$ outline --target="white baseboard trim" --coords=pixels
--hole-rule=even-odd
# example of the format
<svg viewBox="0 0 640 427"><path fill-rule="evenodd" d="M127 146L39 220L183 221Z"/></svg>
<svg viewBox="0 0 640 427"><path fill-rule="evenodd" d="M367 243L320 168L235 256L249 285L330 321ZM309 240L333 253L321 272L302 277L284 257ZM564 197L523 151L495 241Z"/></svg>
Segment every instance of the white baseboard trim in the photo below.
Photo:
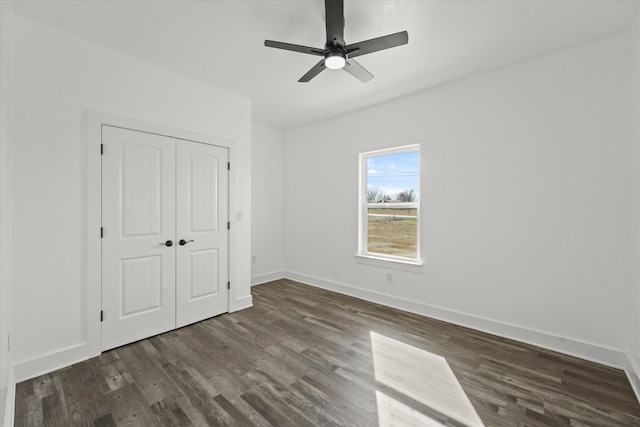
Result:
<svg viewBox="0 0 640 427"><path fill-rule="evenodd" d="M13 426L15 417L15 387L16 383L14 374L14 370L13 366L9 366L8 377L6 399L4 403L5 407L3 426Z"/></svg>
<svg viewBox="0 0 640 427"><path fill-rule="evenodd" d="M87 343L81 343L70 347L55 351L14 364L13 373L14 384L43 375L47 374L51 372L86 360L99 354L92 354ZM239 298L235 301L235 305L233 311L238 311L247 308L252 307L252 296L250 295L245 297Z"/></svg>
<svg viewBox="0 0 640 427"><path fill-rule="evenodd" d="M242 310L248 308L252 307L252 297L251 295L239 298L236 299L234 307L233 312Z"/></svg>
<svg viewBox="0 0 640 427"><path fill-rule="evenodd" d="M14 384L43 375L47 374L51 372L86 360L100 354L100 352L95 354L91 352L90 346L85 342L68 347L26 360L14 364L13 372ZM252 295L235 299L234 307L230 311L238 311L247 308L252 307Z"/></svg>
<svg viewBox="0 0 640 427"><path fill-rule="evenodd" d="M15 381L17 383L34 378L88 359L94 355L88 354L88 347L86 343L82 343L64 349L53 352L15 364L14 369Z"/></svg>
<svg viewBox="0 0 640 427"><path fill-rule="evenodd" d="M255 276L251 277L251 286L253 286L273 281L278 280L285 278L285 271L277 271L273 272Z"/></svg>
<svg viewBox="0 0 640 427"><path fill-rule="evenodd" d="M303 274L286 271L283 276L275 279L285 278L387 306L422 315L473 329L530 344L624 370L640 403L640 361L634 359L632 355L621 351L554 335L455 311L364 289ZM13 426L15 399L15 384L88 359L94 356L85 342L15 364L9 371L9 376L4 425ZM252 295L236 299L235 312L252 306Z"/></svg>
<svg viewBox="0 0 640 427"><path fill-rule="evenodd" d="M640 360L634 359L633 355L627 352L627 363L625 367L625 371L636 396L636 397L640 403Z"/></svg>
<svg viewBox="0 0 640 427"><path fill-rule="evenodd" d="M366 300L372 302L437 319L472 329L544 348L623 370L627 363L627 355L622 351L555 335L460 312L364 289L303 274L287 271L285 277L299 282Z"/></svg>

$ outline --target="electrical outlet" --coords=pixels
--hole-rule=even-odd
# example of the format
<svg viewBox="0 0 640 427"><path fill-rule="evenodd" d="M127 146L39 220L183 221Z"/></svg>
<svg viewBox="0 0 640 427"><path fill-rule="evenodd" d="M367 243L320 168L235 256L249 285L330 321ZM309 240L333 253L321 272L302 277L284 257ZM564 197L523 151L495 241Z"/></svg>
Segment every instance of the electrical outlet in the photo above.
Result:
<svg viewBox="0 0 640 427"><path fill-rule="evenodd" d="M386 272L386 282L388 283L392 283L392 273L390 272Z"/></svg>
<svg viewBox="0 0 640 427"><path fill-rule="evenodd" d="M252 255L251 260L252 264L255 264L257 262L257 258L256 255Z"/></svg>

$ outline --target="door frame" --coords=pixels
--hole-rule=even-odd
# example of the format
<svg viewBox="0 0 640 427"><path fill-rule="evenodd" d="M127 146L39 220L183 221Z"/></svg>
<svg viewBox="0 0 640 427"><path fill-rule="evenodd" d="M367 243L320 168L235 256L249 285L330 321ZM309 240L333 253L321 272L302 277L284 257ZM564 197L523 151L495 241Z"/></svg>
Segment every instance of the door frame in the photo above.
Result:
<svg viewBox="0 0 640 427"><path fill-rule="evenodd" d="M86 111L87 138L85 171L87 178L86 185L87 203L84 208L87 220L85 233L87 249L86 255L86 285L85 290L86 312L86 333L89 358L102 353L102 332L100 314L102 307L102 244L100 234L102 223L102 163L101 158L102 126L105 125L166 136L201 143L223 147L228 149L229 161L232 166L229 172L228 207L228 221L231 221L231 213L236 203L236 184L237 180L236 169L236 142L231 139L208 135L148 122L95 111ZM235 257L237 237L236 227L230 227L228 243L229 259L228 271L230 283L236 283L236 261ZM235 286L231 286L228 293L228 307L231 312L231 302L236 300Z"/></svg>

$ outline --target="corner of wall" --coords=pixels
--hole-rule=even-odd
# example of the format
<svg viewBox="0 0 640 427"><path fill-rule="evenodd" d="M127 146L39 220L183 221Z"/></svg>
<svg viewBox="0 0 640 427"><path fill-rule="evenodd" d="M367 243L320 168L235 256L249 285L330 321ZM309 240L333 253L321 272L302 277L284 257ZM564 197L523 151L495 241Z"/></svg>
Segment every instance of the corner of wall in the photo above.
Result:
<svg viewBox="0 0 640 427"><path fill-rule="evenodd" d="M632 284L631 293L629 301L631 337L629 337L630 345L630 350L628 354L628 364L626 368L627 374L637 396L640 402L640 174L636 174L635 179L635 213L634 217L635 223L635 251L633 259L635 276ZM631 122L634 126L632 132L635 151L636 163L640 165L640 7L629 32L633 64L632 71L632 89L633 105Z"/></svg>
<svg viewBox="0 0 640 427"><path fill-rule="evenodd" d="M13 35L14 29L13 22L14 16L13 1L0 1L0 182L0 361L0 421L4 421L4 425L12 425L15 390L14 372L9 339L12 331L13 273L13 222L12 218L13 200L13 152L12 148L13 132L13 69L14 59Z"/></svg>
<svg viewBox="0 0 640 427"><path fill-rule="evenodd" d="M253 122L252 127L252 157L257 160L252 163L252 188L251 201L253 213L251 220L252 233L251 238L251 286L283 277L284 263L284 171L284 132Z"/></svg>
<svg viewBox="0 0 640 427"><path fill-rule="evenodd" d="M640 360L636 359L632 354L628 353L627 358L626 364L624 368L626 374L638 401L640 402Z"/></svg>
<svg viewBox="0 0 640 427"><path fill-rule="evenodd" d="M4 406L4 416L0 418L3 422L4 426L14 426L15 406L15 388L14 369L10 365L8 373L8 386L5 400L2 402L0 404Z"/></svg>

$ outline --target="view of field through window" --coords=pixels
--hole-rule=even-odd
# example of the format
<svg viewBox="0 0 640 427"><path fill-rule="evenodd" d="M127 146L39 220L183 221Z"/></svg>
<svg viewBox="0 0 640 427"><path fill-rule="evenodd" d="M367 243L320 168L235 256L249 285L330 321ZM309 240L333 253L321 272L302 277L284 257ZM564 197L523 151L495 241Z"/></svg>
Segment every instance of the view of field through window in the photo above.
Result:
<svg viewBox="0 0 640 427"><path fill-rule="evenodd" d="M389 255L413 259L417 259L419 194L419 151L408 151L399 153L367 157L366 187L367 211L367 253Z"/></svg>

